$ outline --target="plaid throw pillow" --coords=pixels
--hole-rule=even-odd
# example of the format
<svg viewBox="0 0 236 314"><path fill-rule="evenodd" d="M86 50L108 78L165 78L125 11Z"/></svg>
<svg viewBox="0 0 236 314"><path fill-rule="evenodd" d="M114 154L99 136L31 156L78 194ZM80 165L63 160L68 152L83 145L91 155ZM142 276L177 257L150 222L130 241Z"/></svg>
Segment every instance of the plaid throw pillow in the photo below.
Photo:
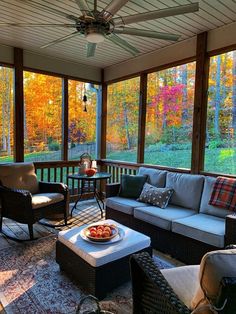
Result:
<svg viewBox="0 0 236 314"><path fill-rule="evenodd" d="M217 177L215 184L214 184L209 204L229 210L234 211L236 211L236 179L230 178L221 177Z"/></svg>

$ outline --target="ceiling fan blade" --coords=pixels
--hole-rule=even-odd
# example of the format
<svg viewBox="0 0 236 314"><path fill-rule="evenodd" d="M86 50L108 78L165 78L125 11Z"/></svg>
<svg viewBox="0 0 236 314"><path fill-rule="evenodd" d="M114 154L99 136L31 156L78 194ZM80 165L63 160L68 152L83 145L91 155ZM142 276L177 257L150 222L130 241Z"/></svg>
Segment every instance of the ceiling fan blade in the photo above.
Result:
<svg viewBox="0 0 236 314"><path fill-rule="evenodd" d="M167 33L158 32L146 30L137 29L133 28L125 28L123 29L115 29L114 33L117 34L124 34L138 36L154 38L168 40L177 41L180 37L180 35L173 34Z"/></svg>
<svg viewBox="0 0 236 314"><path fill-rule="evenodd" d="M122 17L114 18L113 21L116 27L144 21L167 17L169 16L173 16L182 14L195 12L199 10L199 4L197 3L191 3L193 4L183 5L166 9L157 10L149 12L131 15Z"/></svg>
<svg viewBox="0 0 236 314"><path fill-rule="evenodd" d="M134 56L136 56L140 51L138 49L131 45L126 41L121 38L115 34L114 33L108 36L105 37L110 40L112 42L125 50L129 52Z"/></svg>
<svg viewBox="0 0 236 314"><path fill-rule="evenodd" d="M56 44L71 38L75 36L81 34L77 31L74 32L68 35L62 37L50 42L50 43L44 45L39 48L42 48L43 49Z"/></svg>
<svg viewBox="0 0 236 314"><path fill-rule="evenodd" d="M88 42L87 45L87 57L93 57L95 54L96 47L97 45L96 43L92 43Z"/></svg>
<svg viewBox="0 0 236 314"><path fill-rule="evenodd" d="M122 7L130 0L112 0L110 4L108 4L105 8L100 14L100 16L108 22L120 9Z"/></svg>
<svg viewBox="0 0 236 314"><path fill-rule="evenodd" d="M6 27L10 26L17 27L60 27L75 28L76 26L76 24L69 24L63 23L59 24L47 23L41 23L43 24L37 23L4 23L0 22L0 26L4 26Z"/></svg>
<svg viewBox="0 0 236 314"><path fill-rule="evenodd" d="M90 10L86 1L84 0L75 0L75 1L77 4L79 8L83 15L87 15L90 11Z"/></svg>
<svg viewBox="0 0 236 314"><path fill-rule="evenodd" d="M69 14L68 14L59 10L53 8L41 3L37 2L33 0L18 0L18 1L27 3L28 4L32 7L34 7L38 9L40 9L48 13L53 13L57 15L62 16L68 19L76 21L80 20L76 16Z"/></svg>

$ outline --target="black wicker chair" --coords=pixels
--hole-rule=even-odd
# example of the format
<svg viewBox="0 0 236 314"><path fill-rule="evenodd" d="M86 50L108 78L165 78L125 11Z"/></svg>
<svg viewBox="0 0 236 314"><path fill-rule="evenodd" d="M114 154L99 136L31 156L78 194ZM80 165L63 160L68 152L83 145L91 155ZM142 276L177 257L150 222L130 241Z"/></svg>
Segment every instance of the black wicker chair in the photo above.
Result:
<svg viewBox="0 0 236 314"><path fill-rule="evenodd" d="M0 166L0 198L1 206L0 227L0 232L4 233L6 236L15 240L22 240L13 236L6 231L3 232L2 225L4 217L14 220L20 223L27 224L31 241L34 239L33 232L33 224L40 221L42 219L64 218L64 225L67 225L67 221L69 200L69 194L68 187L62 183L56 183L38 182L35 172L34 165L33 163L13 163ZM43 222L43 224L53 227L55 226L53 225Z"/></svg>
<svg viewBox="0 0 236 314"><path fill-rule="evenodd" d="M220 292L215 303L212 308L213 310L207 309L203 307L198 311L194 312L184 304L184 302L179 298L161 272L154 263L149 254L145 253L138 253L140 254L135 254L131 257L130 261L133 295L133 313L138 314L188 314L192 313L207 314L209 313L230 314L236 313L236 277L223 277L220 286ZM182 281L186 281L184 277Z"/></svg>

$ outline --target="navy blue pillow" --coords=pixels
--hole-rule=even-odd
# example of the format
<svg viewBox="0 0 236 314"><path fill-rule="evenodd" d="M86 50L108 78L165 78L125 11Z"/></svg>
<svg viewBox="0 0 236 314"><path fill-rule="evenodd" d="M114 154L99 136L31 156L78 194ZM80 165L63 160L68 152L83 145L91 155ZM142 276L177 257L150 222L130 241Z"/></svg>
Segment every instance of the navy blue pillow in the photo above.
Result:
<svg viewBox="0 0 236 314"><path fill-rule="evenodd" d="M132 175L122 174L121 177L121 182L119 194L120 197L132 198L137 199L142 191L144 183L145 183L148 177L147 175Z"/></svg>

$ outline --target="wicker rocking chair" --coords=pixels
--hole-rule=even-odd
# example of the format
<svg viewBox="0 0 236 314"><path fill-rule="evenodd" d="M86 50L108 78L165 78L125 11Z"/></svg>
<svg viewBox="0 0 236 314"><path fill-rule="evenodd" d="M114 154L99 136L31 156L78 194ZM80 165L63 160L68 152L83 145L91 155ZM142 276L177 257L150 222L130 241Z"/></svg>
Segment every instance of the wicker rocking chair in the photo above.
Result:
<svg viewBox="0 0 236 314"><path fill-rule="evenodd" d="M57 216L63 217L65 226L67 223L69 196L68 187L62 183L55 183L39 182L35 173L34 163L12 163L10 164L0 165L0 208L1 213L0 218L0 232L4 233L6 236L15 240L22 240L15 237L2 230L2 225L4 217L14 220L20 223L27 224L31 241L34 239L33 232L33 224L44 218L51 219ZM54 227L51 224L43 223L49 226Z"/></svg>

